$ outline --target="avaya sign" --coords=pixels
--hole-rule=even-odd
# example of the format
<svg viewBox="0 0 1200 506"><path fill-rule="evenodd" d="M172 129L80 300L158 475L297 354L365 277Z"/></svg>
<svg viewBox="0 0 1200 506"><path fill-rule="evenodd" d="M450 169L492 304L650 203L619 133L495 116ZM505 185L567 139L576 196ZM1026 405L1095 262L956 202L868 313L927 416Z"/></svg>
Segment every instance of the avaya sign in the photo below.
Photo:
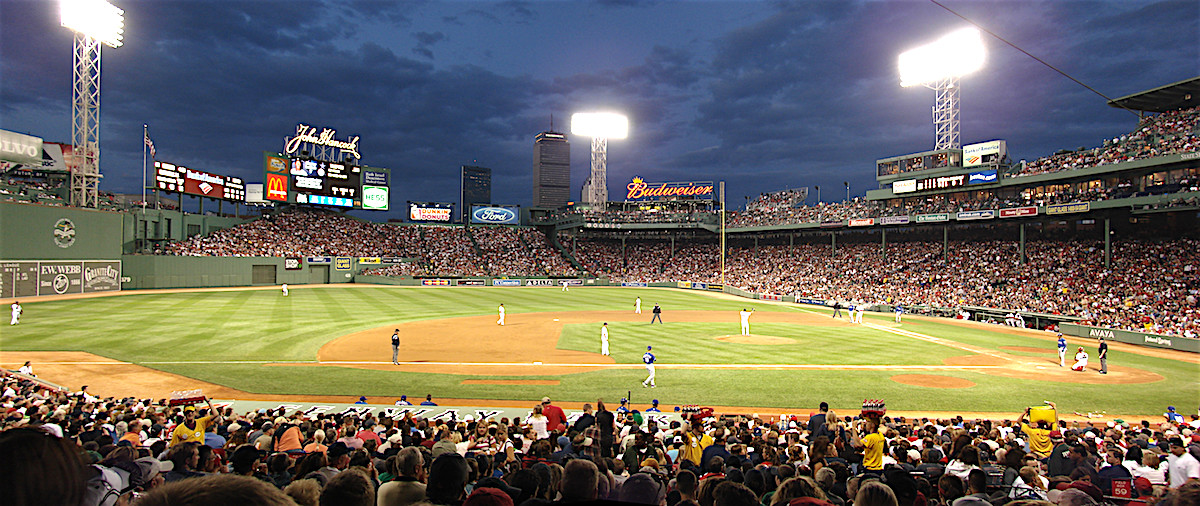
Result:
<svg viewBox="0 0 1200 506"><path fill-rule="evenodd" d="M518 208L507 206L472 206L471 223L488 224L515 224L519 223L519 219Z"/></svg>
<svg viewBox="0 0 1200 506"><path fill-rule="evenodd" d="M713 199L713 185L712 181L698 182L680 182L646 183L641 177L635 177L627 186L627 191L626 201L650 200L661 200L675 198L705 199L709 200Z"/></svg>

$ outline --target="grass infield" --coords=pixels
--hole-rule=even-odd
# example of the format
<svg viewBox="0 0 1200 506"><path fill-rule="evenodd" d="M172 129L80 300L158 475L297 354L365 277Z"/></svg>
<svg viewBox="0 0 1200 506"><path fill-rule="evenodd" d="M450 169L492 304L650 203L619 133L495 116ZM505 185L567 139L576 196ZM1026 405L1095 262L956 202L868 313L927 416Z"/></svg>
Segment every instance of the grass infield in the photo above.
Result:
<svg viewBox="0 0 1200 506"><path fill-rule="evenodd" d="M381 287L368 285L293 288L288 298L273 290L215 291L140 294L25 303L21 326L3 326L0 346L7 354L23 351L84 351L258 394L356 395L384 398L431 393L437 398L534 399L547 395L565 402L590 402L601 396L611 402L631 389L638 403L657 397L664 405L706 404L808 409L823 400L842 410L857 407L864 398L885 398L890 409L903 410L1017 413L1048 398L1056 401L1063 412L1098 412L1159 415L1171 404L1188 413L1200 403L1200 371L1196 358L1175 359L1112 351L1109 363L1160 374L1165 380L1138 384L1091 384L1007 377L970 369L937 368L972 353L967 348L1027 357L1053 357L1031 351L1005 351L1000 348L1052 350L1050 337L1020 335L929 320L908 320L899 328L950 342L942 344L865 326L827 326L751 320L753 335L774 338L775 344L748 344L717 339L739 333L738 310L750 306L761 312L813 312L827 318L829 311L724 298L684 290L619 288L574 288L565 293L556 288L458 288ZM504 303L509 315L544 312L633 311L633 298L641 296L644 321L609 321L612 358L619 364L638 364L646 345L653 345L659 361L656 390L642 390L643 369L636 366L557 375L558 385L462 384L467 380L520 379L527 377L419 373L304 364L267 366L260 362L313 362L322 345L347 334L411 321L495 314L497 304ZM599 323L564 325L557 348L599 353ZM975 386L954 389L902 384L890 378L904 374L926 374L966 380ZM677 310L728 313L728 322L691 322L671 320ZM654 303L662 304L666 325L648 324ZM827 367L801 370L760 368L771 364L806 364ZM891 315L867 315L867 322L891 328ZM736 368L683 368L679 364L746 364ZM445 345L469 351L472 337ZM475 339L489 339L484 329ZM505 362L503 355L487 361Z"/></svg>

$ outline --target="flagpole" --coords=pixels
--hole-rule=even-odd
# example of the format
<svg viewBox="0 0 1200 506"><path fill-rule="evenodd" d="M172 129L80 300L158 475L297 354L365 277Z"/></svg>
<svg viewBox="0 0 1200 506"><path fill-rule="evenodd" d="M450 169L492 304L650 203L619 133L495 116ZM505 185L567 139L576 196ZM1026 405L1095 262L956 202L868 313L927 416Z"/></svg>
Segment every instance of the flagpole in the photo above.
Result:
<svg viewBox="0 0 1200 506"><path fill-rule="evenodd" d="M144 124L143 149L143 163L142 196L142 210L144 216L146 207L146 152L148 147L146 144L146 139L148 139L148 124Z"/></svg>

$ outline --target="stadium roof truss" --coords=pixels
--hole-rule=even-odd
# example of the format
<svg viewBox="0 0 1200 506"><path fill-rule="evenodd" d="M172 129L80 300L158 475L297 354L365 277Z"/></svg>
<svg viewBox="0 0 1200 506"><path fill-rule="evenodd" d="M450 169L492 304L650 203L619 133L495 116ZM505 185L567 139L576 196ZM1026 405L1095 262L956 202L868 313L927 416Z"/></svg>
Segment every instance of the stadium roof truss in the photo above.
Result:
<svg viewBox="0 0 1200 506"><path fill-rule="evenodd" d="M1159 113L1190 108L1200 105L1200 76L1192 78L1149 90L1136 93L1109 101L1108 105L1118 108L1124 108L1144 112L1152 112Z"/></svg>

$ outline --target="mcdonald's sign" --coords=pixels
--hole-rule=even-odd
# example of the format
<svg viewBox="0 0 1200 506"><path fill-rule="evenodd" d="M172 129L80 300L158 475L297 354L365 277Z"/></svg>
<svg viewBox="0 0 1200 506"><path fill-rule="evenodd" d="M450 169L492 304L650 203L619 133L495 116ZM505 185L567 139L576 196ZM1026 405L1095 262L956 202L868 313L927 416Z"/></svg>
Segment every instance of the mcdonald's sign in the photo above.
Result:
<svg viewBox="0 0 1200 506"><path fill-rule="evenodd" d="M288 184L287 175L268 173L266 176L266 199L276 201L286 202L288 197Z"/></svg>

